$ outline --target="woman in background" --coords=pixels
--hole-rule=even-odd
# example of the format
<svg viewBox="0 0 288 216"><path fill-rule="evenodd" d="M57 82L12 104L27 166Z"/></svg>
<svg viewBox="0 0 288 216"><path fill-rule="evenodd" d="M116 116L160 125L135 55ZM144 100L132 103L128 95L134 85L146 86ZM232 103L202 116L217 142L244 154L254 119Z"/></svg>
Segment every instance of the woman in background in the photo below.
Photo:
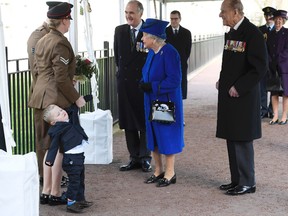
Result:
<svg viewBox="0 0 288 216"><path fill-rule="evenodd" d="M272 75L276 73L281 77L282 83L283 91L271 91L271 95L272 105L274 115L273 119L268 123L271 125L277 124L282 125L287 124L288 100L288 29L283 27L287 19L287 11L282 10L278 10L273 13L273 15L275 26L275 30L271 31L267 39L267 44L269 59L269 73ZM282 102L283 104L282 116L279 122L278 114L279 96L282 96L283 100Z"/></svg>

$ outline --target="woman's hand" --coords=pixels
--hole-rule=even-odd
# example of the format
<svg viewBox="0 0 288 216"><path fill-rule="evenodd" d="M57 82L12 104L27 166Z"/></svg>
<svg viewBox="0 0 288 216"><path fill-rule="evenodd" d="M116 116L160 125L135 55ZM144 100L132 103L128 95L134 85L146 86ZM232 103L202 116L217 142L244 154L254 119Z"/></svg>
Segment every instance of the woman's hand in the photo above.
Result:
<svg viewBox="0 0 288 216"><path fill-rule="evenodd" d="M86 103L83 97L84 96L80 96L76 101L77 102L75 102L78 107L80 108L84 106L85 106Z"/></svg>

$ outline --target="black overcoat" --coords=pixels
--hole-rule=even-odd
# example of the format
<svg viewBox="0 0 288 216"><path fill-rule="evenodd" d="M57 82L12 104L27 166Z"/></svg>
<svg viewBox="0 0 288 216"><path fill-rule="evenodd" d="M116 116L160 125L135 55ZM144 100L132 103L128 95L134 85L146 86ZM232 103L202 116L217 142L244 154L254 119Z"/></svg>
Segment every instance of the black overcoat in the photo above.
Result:
<svg viewBox="0 0 288 216"><path fill-rule="evenodd" d="M235 141L250 141L261 137L260 99L259 82L267 70L267 52L263 35L258 28L254 25L245 17L243 21L237 30L230 33L226 33L224 47L221 72L220 71L218 98L217 128L216 135L217 137ZM228 93L229 89L234 85L239 94L238 98L230 97Z"/></svg>
<svg viewBox="0 0 288 216"><path fill-rule="evenodd" d="M117 85L119 109L119 125L120 129L135 130L145 130L144 105L144 96L143 92L139 88L139 83L142 77L142 68L146 60L147 54L146 52L141 52L136 50L135 47L131 48L131 42L130 27L127 23L116 27L114 37L114 51L115 61L117 68L116 76L117 78ZM143 33L139 32L136 39L140 43Z"/></svg>
<svg viewBox="0 0 288 216"><path fill-rule="evenodd" d="M167 37L166 42L167 42L174 46L178 52L180 56L181 61L182 79L182 98L185 99L187 98L187 76L188 62L187 62L190 56L192 44L192 39L191 32L187 29L181 26L180 24L179 29L177 36L176 34L175 36L171 25L166 28L166 33Z"/></svg>

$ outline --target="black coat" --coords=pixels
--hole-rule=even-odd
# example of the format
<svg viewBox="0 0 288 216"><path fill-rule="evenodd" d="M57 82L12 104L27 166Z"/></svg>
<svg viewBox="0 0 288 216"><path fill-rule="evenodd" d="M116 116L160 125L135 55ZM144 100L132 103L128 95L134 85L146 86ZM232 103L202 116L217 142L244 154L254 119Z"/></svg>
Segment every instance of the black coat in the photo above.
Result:
<svg viewBox="0 0 288 216"><path fill-rule="evenodd" d="M136 130L145 130L144 107L144 96L143 92L139 88L139 83L142 77L142 68L146 60L147 53L143 52L138 52L134 47L132 50L131 44L130 27L127 23L116 27L114 37L114 51L115 61L117 68L117 74L116 72L117 82L118 99L119 107L119 126L121 129ZM143 33L139 32L136 41L140 43Z"/></svg>
<svg viewBox="0 0 288 216"><path fill-rule="evenodd" d="M178 34L175 36L171 25L166 28L166 33L167 37L166 42L167 42L174 46L178 52L180 56L181 61L182 79L182 98L185 99L187 98L187 74L188 64L187 62L190 56L192 44L192 39L191 32L187 29L181 26L179 28Z"/></svg>
<svg viewBox="0 0 288 216"><path fill-rule="evenodd" d="M260 30L263 34L265 41L267 41L269 35L275 28L275 24L271 30L268 30L267 26L265 25L267 24L260 26L259 28Z"/></svg>
<svg viewBox="0 0 288 216"><path fill-rule="evenodd" d="M219 81L217 127L216 136L222 138L234 141L250 141L261 137L260 99L259 82L267 70L267 52L263 36L259 29L246 18L244 20L236 31L225 34L225 39L221 71ZM229 97L228 90L234 85L239 94L238 98ZM233 43L238 49L231 50L233 47ZM245 49L240 49L242 47L238 47L242 44Z"/></svg>

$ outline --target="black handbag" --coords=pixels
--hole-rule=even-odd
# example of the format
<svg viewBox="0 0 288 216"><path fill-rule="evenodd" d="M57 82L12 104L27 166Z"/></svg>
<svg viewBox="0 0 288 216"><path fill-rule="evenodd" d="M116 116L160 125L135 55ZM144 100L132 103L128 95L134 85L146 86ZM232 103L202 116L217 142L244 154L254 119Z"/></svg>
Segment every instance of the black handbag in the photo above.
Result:
<svg viewBox="0 0 288 216"><path fill-rule="evenodd" d="M266 82L266 90L268 91L279 92L283 91L281 76L280 77L277 70L275 73L268 73L267 79Z"/></svg>
<svg viewBox="0 0 288 216"><path fill-rule="evenodd" d="M160 101L157 99L153 101L152 102L151 110L150 121L154 121L166 124L170 124L175 122L176 121L175 116L175 106L174 102L170 101L169 96L168 97L168 101Z"/></svg>

